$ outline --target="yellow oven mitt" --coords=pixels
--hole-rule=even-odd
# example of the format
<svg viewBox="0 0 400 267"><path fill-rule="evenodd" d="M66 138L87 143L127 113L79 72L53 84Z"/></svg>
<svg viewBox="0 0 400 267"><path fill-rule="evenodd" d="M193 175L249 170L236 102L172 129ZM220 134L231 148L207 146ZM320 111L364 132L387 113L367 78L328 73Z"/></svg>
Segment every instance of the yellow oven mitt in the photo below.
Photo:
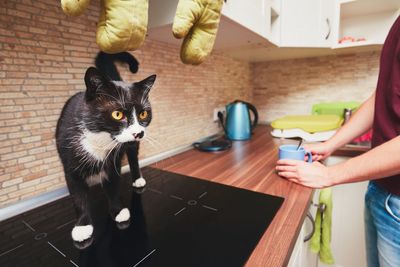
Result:
<svg viewBox="0 0 400 267"><path fill-rule="evenodd" d="M97 26L96 41L101 50L108 53L115 53L137 49L143 42L146 36L148 19L148 0L101 0L101 10L99 22ZM82 14L88 5L90 0L61 0L62 9L66 15L76 16Z"/></svg>
<svg viewBox="0 0 400 267"><path fill-rule="evenodd" d="M223 2L223 0L179 0L173 24L173 35L177 38L184 38L181 48L180 56L183 63L197 65L203 62L207 56L211 53L215 40L218 28Z"/></svg>

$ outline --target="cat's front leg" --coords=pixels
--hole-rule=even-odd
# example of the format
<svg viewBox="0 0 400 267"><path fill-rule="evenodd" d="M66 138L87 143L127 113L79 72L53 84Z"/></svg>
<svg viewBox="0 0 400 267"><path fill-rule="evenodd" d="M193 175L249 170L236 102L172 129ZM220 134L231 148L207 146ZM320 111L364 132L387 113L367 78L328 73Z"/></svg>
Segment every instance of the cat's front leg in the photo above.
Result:
<svg viewBox="0 0 400 267"><path fill-rule="evenodd" d="M132 186L136 188L141 188L145 186L146 185L146 181L143 177L140 171L138 159L139 142L135 142L132 146L128 147L127 151L126 151L130 168L130 171L132 179Z"/></svg>
<svg viewBox="0 0 400 267"><path fill-rule="evenodd" d="M116 221L118 227L123 229L129 226L129 221L131 216L128 207L124 206L121 200L122 191L124 185L123 184L122 178L119 173L117 173L114 169L110 169L112 170L107 171L108 175L108 179L104 180L102 185L108 199L109 203L110 214L112 218Z"/></svg>
<svg viewBox="0 0 400 267"><path fill-rule="evenodd" d="M67 177L68 188L73 200L76 213L78 218L73 229L71 233L72 239L76 242L83 242L90 241L91 237L92 237L94 228L93 227L88 198L88 186L84 180L80 177L70 176L72 177ZM84 248L90 244L89 242L85 245L78 245Z"/></svg>

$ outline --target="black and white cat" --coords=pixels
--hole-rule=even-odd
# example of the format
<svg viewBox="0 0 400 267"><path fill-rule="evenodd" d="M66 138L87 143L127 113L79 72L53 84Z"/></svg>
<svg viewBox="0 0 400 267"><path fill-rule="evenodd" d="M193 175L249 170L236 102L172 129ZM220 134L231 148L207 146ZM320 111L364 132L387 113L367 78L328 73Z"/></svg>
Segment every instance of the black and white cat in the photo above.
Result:
<svg viewBox="0 0 400 267"><path fill-rule="evenodd" d="M155 81L156 76L152 75L142 81L131 84L123 82L115 66L113 61L121 61L129 64L131 72L136 72L138 68L138 63L134 57L128 53L122 53L111 55L100 52L95 61L97 68L91 67L87 69L84 80L86 85L86 92L77 93L67 101L62 111L57 125L56 136L57 149L63 165L67 184L69 191L72 196L78 219L72 231L72 237L75 242L82 242L90 239L93 233L93 225L89 207L88 194L91 185L100 182L109 201L110 214L117 223L129 222L130 216L129 209L122 205L119 193L121 182L121 159L125 153L127 154L134 187L143 187L146 183L139 170L138 159L139 142L145 135L146 127L151 123L152 115L149 99L149 92Z"/></svg>

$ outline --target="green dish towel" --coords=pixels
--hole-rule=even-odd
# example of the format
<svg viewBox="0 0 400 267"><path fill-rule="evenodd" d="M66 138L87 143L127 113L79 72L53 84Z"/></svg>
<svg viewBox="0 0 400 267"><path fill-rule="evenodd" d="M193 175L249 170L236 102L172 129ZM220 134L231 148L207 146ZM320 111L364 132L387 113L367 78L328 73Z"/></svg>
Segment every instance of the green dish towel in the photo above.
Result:
<svg viewBox="0 0 400 267"><path fill-rule="evenodd" d="M330 245L331 237L332 213L332 188L325 188L320 191L319 200L320 205L324 204L326 208L323 212L319 209L317 211L315 221L315 231L311 239L310 244L310 250L314 253L319 253L319 257L322 263L329 264L334 264L334 261Z"/></svg>

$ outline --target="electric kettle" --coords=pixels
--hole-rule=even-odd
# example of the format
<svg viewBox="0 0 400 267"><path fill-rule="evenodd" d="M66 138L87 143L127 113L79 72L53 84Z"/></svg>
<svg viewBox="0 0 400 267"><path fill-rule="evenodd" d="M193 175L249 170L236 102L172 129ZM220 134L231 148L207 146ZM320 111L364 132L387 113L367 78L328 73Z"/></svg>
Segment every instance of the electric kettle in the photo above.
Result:
<svg viewBox="0 0 400 267"><path fill-rule="evenodd" d="M223 118L220 117L220 120L225 132L226 137L231 140L247 140L251 138L251 134L253 130L257 124L258 120L258 114L257 110L254 105L244 101L240 100L236 100L226 106L226 120L224 125ZM254 114L254 118L253 122L251 122L250 111Z"/></svg>

